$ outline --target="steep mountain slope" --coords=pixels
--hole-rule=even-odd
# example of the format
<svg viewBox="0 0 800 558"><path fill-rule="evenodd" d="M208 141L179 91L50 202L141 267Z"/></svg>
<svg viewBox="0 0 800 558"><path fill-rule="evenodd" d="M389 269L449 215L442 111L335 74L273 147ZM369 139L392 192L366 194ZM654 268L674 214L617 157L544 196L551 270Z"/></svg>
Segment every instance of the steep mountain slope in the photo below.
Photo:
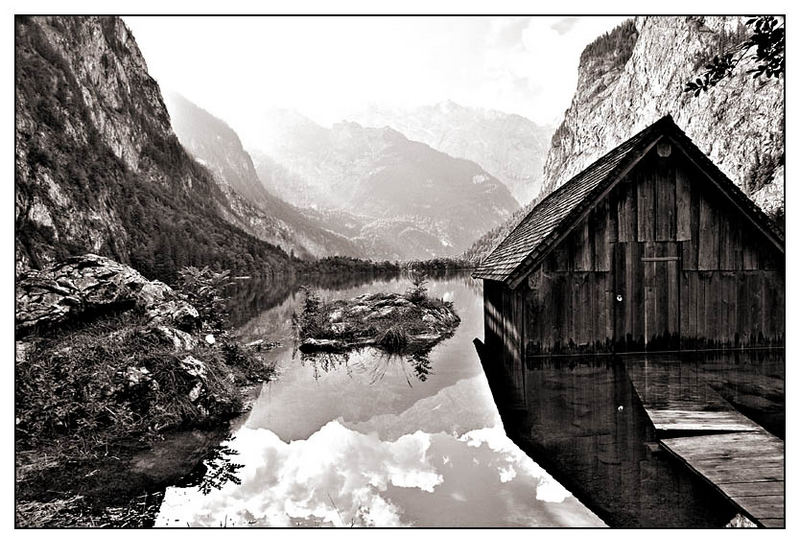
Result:
<svg viewBox="0 0 800 558"><path fill-rule="evenodd" d="M557 187L605 152L669 112L676 122L713 161L758 204L770 214L781 213L783 209L784 171L784 100L782 79L754 79L747 71L753 67L751 62L740 64L731 77L724 79L715 87L697 97L683 91L684 84L699 73L706 61L740 43L746 35L745 17L640 17L589 45L581 57L577 90L562 123L554 135L544 172L546 190Z"/></svg>
<svg viewBox="0 0 800 558"><path fill-rule="evenodd" d="M349 236L364 247L368 256L376 258L424 258L459 254L480 234L504 221L518 206L504 184L471 161L453 158L422 143L411 141L391 128L366 128L351 122L339 123L327 129L293 113L281 112L263 125L269 132L252 152L259 176L284 199L300 207L307 208L326 219L334 212L345 213L353 226ZM275 176L291 177L285 183Z"/></svg>
<svg viewBox="0 0 800 558"><path fill-rule="evenodd" d="M173 132L157 83L147 74L146 64L128 28L116 17L17 17L15 22L16 42L16 176L15 219L17 268L40 265L55 258L90 251L109 256L132 265L147 275L170 279L179 266L208 264L255 272L276 273L292 268L288 256L278 248L260 241L227 222L236 220L227 200L208 172L186 155Z"/></svg>
<svg viewBox="0 0 800 558"><path fill-rule="evenodd" d="M521 116L493 110L464 107L449 100L434 105L419 107L413 110L389 109L374 106L353 115L352 120L369 127L380 127L389 126L412 140L422 142L451 156L474 161L505 184L519 203L525 204L539 194L542 184L542 170L553 131L551 127L541 126Z"/></svg>
<svg viewBox="0 0 800 558"><path fill-rule="evenodd" d="M342 236L329 231L305 216L290 204L285 202L267 190L257 175L250 155L245 151L237 134L224 122L176 93L168 93L164 98L171 117L173 127L181 143L194 158L211 172L227 197L231 208L244 220L255 235L300 257L340 255L357 256L359 251L352 243ZM258 211L241 202L239 197L244 198L256 207Z"/></svg>
<svg viewBox="0 0 800 558"><path fill-rule="evenodd" d="M697 97L683 92L684 84L699 73L706 61L740 43L747 34L743 18L699 17L640 17L626 22L587 46L580 58L578 86L570 107L553 137L544 170L544 189L539 199L564 183L603 154L669 112L676 122L703 151L768 214L781 218L783 214L784 177L784 107L783 80L754 80L748 71L753 65L743 64L713 88ZM535 200L504 223L480 238L465 254L471 261L480 262L521 220L535 204Z"/></svg>
<svg viewBox="0 0 800 558"><path fill-rule="evenodd" d="M211 171L219 184L235 191L250 201L259 204L269 201L264 188L257 176L250 157L244 149L236 132L223 121L194 104L179 94L167 90L164 94L164 101L169 113L173 129L184 148L201 164Z"/></svg>

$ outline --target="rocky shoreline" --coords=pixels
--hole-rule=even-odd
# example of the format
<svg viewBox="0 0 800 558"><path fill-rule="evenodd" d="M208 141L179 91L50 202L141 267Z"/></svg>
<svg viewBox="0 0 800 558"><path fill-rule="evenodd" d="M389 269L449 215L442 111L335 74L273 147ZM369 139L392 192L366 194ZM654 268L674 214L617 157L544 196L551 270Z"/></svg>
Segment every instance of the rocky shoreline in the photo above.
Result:
<svg viewBox="0 0 800 558"><path fill-rule="evenodd" d="M202 293L213 299L213 286L202 284L218 275L208 270L193 270L198 286L188 293L146 278L133 269L108 258L86 254L19 275L16 290L16 429L17 526L146 526L151 524L160 503L159 492L202 464L203 456L227 434L228 421L245 410L246 394L271 377L272 367L255 354L260 348L240 345L219 325L222 320L203 304ZM152 453L171 456L168 460L147 458Z"/></svg>

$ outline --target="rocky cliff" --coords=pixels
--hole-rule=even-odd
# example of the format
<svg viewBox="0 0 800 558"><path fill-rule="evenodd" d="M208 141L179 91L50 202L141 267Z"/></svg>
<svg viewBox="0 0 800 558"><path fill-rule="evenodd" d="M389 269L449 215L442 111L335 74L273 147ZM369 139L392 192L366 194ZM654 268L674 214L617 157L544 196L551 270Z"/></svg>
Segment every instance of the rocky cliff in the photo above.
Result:
<svg viewBox="0 0 800 558"><path fill-rule="evenodd" d="M371 128L345 121L327 129L297 114L281 113L263 123L271 137L260 142L252 152L259 176L288 201L302 208L310 208L323 217L338 212L347 212L347 220L354 224L349 237L364 248L366 256L377 258L419 259L460 254L478 235L506 220L518 205L503 183L473 162L452 157L423 143L412 141L392 128ZM292 177L289 181L277 180L277 176Z"/></svg>
<svg viewBox="0 0 800 558"><path fill-rule="evenodd" d="M433 105L419 107L411 110L391 109L374 106L353 115L352 119L365 126L376 127L390 126L412 140L422 142L453 157L474 161L505 184L519 204L526 204L540 193L542 186L542 171L553 131L553 127L541 126L519 115L490 110L462 106L452 101L446 101Z"/></svg>
<svg viewBox="0 0 800 558"><path fill-rule="evenodd" d="M609 150L666 114L670 114L700 148L763 209L780 219L783 213L784 173L784 109L783 80L755 79L747 72L753 65L743 64L715 87L697 97L683 91L685 83L702 71L707 61L742 42L747 35L746 18L696 17L641 17L626 22L587 45L580 58L578 85L572 102L554 135L544 168L542 197L557 188ZM517 225L539 200L534 199L505 222L479 238L464 254L468 260L479 263Z"/></svg>
<svg viewBox="0 0 800 558"><path fill-rule="evenodd" d="M175 93L168 93L165 98L175 132L183 146L198 162L211 172L228 200L230 207L249 228L254 235L300 257L316 257L338 255L359 256L359 249L344 237L320 226L304 215L296 208L270 192L262 183L257 174L251 157L244 149L237 133L223 121Z"/></svg>
<svg viewBox="0 0 800 558"><path fill-rule="evenodd" d="M654 17L638 17L589 45L581 56L577 90L560 126L555 132L544 170L544 188L549 191L559 186L604 153L668 112L693 141L737 184L760 206L773 216L783 213L784 171L784 79L754 79L750 73L754 63L745 60L733 73L707 92L696 96L683 92L684 84L701 72L706 62L741 43L748 31L744 24L747 18L731 17Z"/></svg>
<svg viewBox="0 0 800 558"><path fill-rule="evenodd" d="M15 21L16 55L16 162L15 221L17 270L44 265L54 259L91 251L132 265L150 277L170 278L183 265L209 265L256 272L277 272L291 266L285 252L242 231L235 211L208 171L193 161L176 138L157 83L148 75L146 65L131 33L120 19L111 17L36 17L17 17Z"/></svg>

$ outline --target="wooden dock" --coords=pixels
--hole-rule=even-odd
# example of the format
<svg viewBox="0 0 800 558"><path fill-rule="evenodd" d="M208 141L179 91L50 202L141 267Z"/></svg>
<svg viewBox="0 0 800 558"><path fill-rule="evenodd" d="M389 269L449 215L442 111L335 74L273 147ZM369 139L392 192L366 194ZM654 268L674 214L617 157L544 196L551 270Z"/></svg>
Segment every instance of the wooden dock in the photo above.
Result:
<svg viewBox="0 0 800 558"><path fill-rule="evenodd" d="M667 438L660 440L661 445L699 474L705 478L739 507L744 514L758 525L766 527L784 527L784 442L763 430L759 431Z"/></svg>
<svg viewBox="0 0 800 558"><path fill-rule="evenodd" d="M693 372L679 365L651 367L644 358L641 363L626 365L630 378L659 437L659 442L668 452L710 483L739 509L741 513L760 527L781 528L785 526L784 458L786 446L783 441L737 411Z"/></svg>

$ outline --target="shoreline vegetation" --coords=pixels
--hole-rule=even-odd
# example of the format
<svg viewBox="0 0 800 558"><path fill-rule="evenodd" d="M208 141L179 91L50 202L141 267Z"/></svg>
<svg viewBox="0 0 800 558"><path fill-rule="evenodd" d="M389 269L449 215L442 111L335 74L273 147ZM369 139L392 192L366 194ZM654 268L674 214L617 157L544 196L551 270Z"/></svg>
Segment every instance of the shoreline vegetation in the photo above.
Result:
<svg viewBox="0 0 800 558"><path fill-rule="evenodd" d="M415 271L422 272L432 276L442 273L471 269L475 268L475 263L463 258L434 258L429 260L393 261L386 260L380 261L366 260L342 256L332 256L315 260L303 261L298 267L298 275L302 275L349 273L399 273Z"/></svg>
<svg viewBox="0 0 800 558"><path fill-rule="evenodd" d="M274 376L274 365L259 354L271 347L269 340L246 346L234 340L226 296L237 277L226 271L191 267L181 269L171 287L109 258L88 254L18 273L16 286L15 393L15 428L16 526L21 527L151 527L167 487L187 478L204 478L214 471L210 455L229 434L230 421L244 412L261 384ZM452 334L459 321L450 304L427 297L423 278L471 268L468 262L440 258L426 262L377 262L336 256L304 264L295 278L410 275L416 287L383 301L384 321L400 319L392 325L373 319L370 326L383 332L377 344L396 353L414 354ZM381 304L374 296L367 302Z"/></svg>
<svg viewBox="0 0 800 558"><path fill-rule="evenodd" d="M199 465L205 453L226 435L228 421L245 410L246 391L272 378L275 366L264 361L255 348L238 344L227 329L224 300L219 293L229 281L229 273L188 267L180 272L175 290L158 281L149 281L133 269L103 257L89 255L70 258L39 271L29 271L19 278L16 295L16 482L17 490L16 525L23 527L72 526L150 526L160 505L159 492ZM142 466L150 452L166 451L171 457L161 462Z"/></svg>

